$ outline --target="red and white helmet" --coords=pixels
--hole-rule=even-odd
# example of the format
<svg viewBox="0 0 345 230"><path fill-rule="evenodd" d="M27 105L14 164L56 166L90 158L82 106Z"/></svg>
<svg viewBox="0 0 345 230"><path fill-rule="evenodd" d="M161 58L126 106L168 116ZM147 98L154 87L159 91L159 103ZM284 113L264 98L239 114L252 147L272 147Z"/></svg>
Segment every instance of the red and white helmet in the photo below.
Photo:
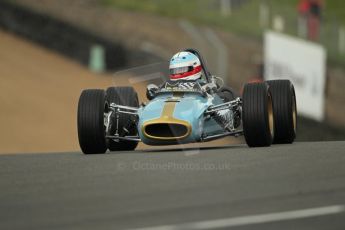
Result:
<svg viewBox="0 0 345 230"><path fill-rule="evenodd" d="M190 52L182 51L184 52L179 52L172 57L170 61L170 67L169 65L170 75L170 79L173 80L195 80L201 78L202 74L202 69L200 61L198 57L192 53Z"/></svg>

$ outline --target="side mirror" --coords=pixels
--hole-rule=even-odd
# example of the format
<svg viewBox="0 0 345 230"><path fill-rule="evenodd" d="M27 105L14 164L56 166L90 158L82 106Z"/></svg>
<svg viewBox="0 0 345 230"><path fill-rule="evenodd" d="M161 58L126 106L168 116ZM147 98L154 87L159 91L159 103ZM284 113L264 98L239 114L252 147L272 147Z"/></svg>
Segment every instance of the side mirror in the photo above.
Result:
<svg viewBox="0 0 345 230"><path fill-rule="evenodd" d="M154 99L159 89L157 85L153 84L149 84L147 87L146 92L146 96L148 100L150 100Z"/></svg>

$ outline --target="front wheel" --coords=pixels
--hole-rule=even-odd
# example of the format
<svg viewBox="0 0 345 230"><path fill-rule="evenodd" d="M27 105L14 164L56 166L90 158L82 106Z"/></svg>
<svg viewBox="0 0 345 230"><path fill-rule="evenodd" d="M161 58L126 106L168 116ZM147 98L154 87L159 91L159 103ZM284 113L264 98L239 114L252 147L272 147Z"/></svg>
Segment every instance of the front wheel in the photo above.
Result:
<svg viewBox="0 0 345 230"><path fill-rule="evenodd" d="M245 85L243 92L243 105L242 109L243 129L246 142L248 146L253 147L270 146L273 140L274 134L274 128L273 107L271 94L268 85L265 83L250 83Z"/></svg>
<svg viewBox="0 0 345 230"><path fill-rule="evenodd" d="M137 94L133 87L109 87L106 91L106 99L108 106L112 103L119 105L127 106L132 107L139 107L139 102ZM120 136L138 136L136 121L136 115L128 115L120 114L119 116L118 125L116 122L115 117L111 124L108 133L110 135L114 135L116 130ZM108 147L110 151L130 150L134 150L137 146L139 142L122 140L116 141L112 140L108 140Z"/></svg>
<svg viewBox="0 0 345 230"><path fill-rule="evenodd" d="M105 137L104 115L105 101L105 94L104 90L94 89L83 90L79 99L78 108L77 122L78 128L78 136L80 147L84 154L94 154L105 153L107 149Z"/></svg>

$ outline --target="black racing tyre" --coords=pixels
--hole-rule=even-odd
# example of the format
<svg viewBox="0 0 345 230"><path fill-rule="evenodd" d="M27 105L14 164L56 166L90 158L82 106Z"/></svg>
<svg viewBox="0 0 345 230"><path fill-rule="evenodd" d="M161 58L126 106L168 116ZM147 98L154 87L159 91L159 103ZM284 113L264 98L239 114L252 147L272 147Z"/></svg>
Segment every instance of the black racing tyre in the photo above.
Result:
<svg viewBox="0 0 345 230"><path fill-rule="evenodd" d="M273 101L273 105L275 128L275 134L273 143L276 144L280 143L283 144L292 143L295 139L296 135L297 121L297 114L296 99L294 87L292 83L288 80L271 80L266 82L269 85L272 96Z"/></svg>
<svg viewBox="0 0 345 230"><path fill-rule="evenodd" d="M236 99L237 95L233 89L229 87L224 86L220 88L217 93L223 100L224 102L228 102L233 100Z"/></svg>
<svg viewBox="0 0 345 230"><path fill-rule="evenodd" d="M77 122L78 130L78 137L80 146L83 153L88 154L96 154L105 153L107 149L105 137L104 115L105 99L105 94L104 90L94 89L83 90L80 96L78 106Z"/></svg>
<svg viewBox="0 0 345 230"><path fill-rule="evenodd" d="M131 87L109 87L106 91L106 100L108 104L114 103L118 105L121 105L133 107L139 107L139 103L137 94L135 90ZM138 134L135 119L136 119L134 115L120 114L119 117L118 132L120 136L135 136ZM108 140L108 147L110 151L129 150L134 150L138 144L138 142L121 140L119 141ZM109 130L109 134L113 135L116 131L116 121L114 117L110 126Z"/></svg>
<svg viewBox="0 0 345 230"><path fill-rule="evenodd" d="M243 95L242 118L243 124L243 128L245 139L249 147L255 147L270 146L273 140L274 134L274 130L273 107L271 94L268 86L266 83L249 83L244 86Z"/></svg>

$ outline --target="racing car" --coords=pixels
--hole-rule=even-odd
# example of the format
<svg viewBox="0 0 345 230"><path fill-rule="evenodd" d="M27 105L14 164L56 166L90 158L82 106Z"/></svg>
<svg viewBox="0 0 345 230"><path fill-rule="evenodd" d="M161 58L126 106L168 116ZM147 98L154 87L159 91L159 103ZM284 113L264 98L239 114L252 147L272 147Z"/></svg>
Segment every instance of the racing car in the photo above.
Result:
<svg viewBox="0 0 345 230"><path fill-rule="evenodd" d="M245 84L241 98L231 88L224 86L222 79L211 74L208 70L200 53L194 49L186 49L183 51L191 53L199 58L203 81L167 81L160 86L149 84L146 90L147 102L139 105L138 95L133 87L110 87L105 90L101 89L89 89L83 90L79 98L77 119L79 144L83 153L88 154L95 154L104 153L108 150L112 151L133 150L137 147L138 143L142 142L147 145L171 145L210 141L228 136L237 137L243 135L248 147L261 147L281 143L292 143L296 136L297 119L296 98L293 84L288 80L274 80L257 83L249 83Z"/></svg>

